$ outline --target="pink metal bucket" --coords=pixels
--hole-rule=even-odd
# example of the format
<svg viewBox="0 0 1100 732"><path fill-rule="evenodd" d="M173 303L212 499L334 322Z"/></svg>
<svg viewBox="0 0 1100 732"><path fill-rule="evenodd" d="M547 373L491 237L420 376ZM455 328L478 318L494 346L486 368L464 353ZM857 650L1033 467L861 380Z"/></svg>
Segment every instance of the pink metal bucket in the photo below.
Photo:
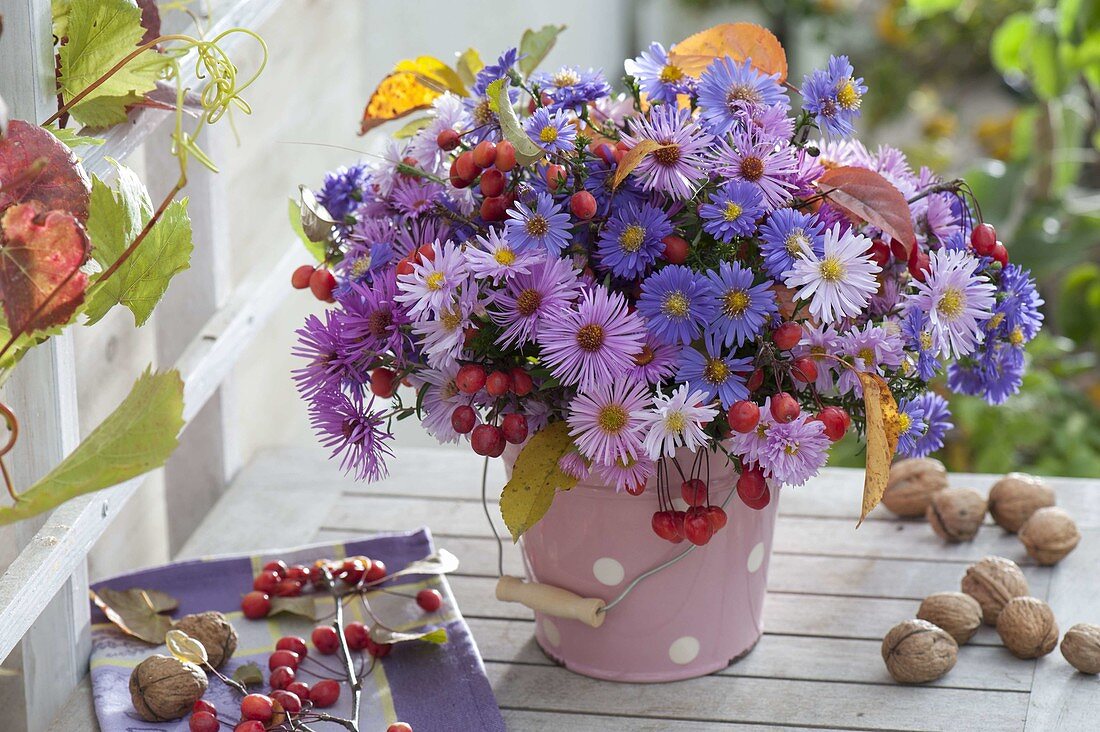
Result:
<svg viewBox="0 0 1100 732"><path fill-rule="evenodd" d="M594 628L579 621L535 613L537 642L548 656L574 672L602 679L633 682L659 682L701 676L724 668L753 649L762 634L762 611L779 493L773 488L773 499L764 510L752 510L735 496L727 503L728 525L681 561L643 580L617 605L608 610L602 626ZM659 508L652 480L640 497L617 492L594 477L557 496L545 517L524 535L522 546L529 581L563 588L580 596L611 601L637 576L684 551L688 542L673 545L657 537L650 529L652 513ZM737 473L725 459L711 456L710 503L721 504L736 484ZM678 459L685 472L695 456L682 450ZM505 454L508 473L518 450L512 449ZM678 494L679 479L672 492L678 508L686 508Z"/></svg>

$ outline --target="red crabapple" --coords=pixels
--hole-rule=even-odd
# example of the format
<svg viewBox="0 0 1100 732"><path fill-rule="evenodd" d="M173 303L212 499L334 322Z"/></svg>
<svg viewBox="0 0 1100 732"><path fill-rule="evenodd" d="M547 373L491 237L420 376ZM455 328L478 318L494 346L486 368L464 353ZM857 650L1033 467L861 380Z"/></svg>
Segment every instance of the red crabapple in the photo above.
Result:
<svg viewBox="0 0 1100 732"><path fill-rule="evenodd" d="M426 612L435 612L442 606L442 596L437 590L428 588L419 591L416 597L417 604Z"/></svg>

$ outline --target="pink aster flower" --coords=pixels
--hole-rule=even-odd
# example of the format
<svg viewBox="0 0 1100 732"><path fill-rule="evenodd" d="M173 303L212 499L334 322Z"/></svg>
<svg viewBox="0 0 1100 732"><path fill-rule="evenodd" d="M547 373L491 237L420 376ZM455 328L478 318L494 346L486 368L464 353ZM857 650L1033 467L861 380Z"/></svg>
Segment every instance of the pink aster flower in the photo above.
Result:
<svg viewBox="0 0 1100 732"><path fill-rule="evenodd" d="M730 439L730 449L732 453L742 458L742 463L754 463L759 465L763 459L770 429L776 423L771 414L770 396L760 408L760 419L757 425L752 431L745 433L734 432Z"/></svg>
<svg viewBox="0 0 1100 732"><path fill-rule="evenodd" d="M647 431L644 444L647 455L654 461L662 456L673 457L677 448L681 446L693 451L707 444L708 439L703 430L703 425L711 421L718 414L718 409L706 405L706 394L701 391L690 392L688 384L682 384L668 396L658 393L654 400L654 406L645 412L644 419L647 424Z"/></svg>
<svg viewBox="0 0 1100 732"><path fill-rule="evenodd" d="M539 323L538 341L543 358L552 373L563 384L576 385L584 392L600 383L609 383L619 379L633 366L633 357L641 348L645 335L645 324L637 313L628 312L623 295L602 288L586 289L574 307L544 314Z"/></svg>
<svg viewBox="0 0 1100 732"><path fill-rule="evenodd" d="M799 358L807 356L814 358L818 373L815 383L815 388L820 392L827 392L834 386L835 378L836 362L830 358L822 358L822 356L836 356L841 352L842 341L834 325L813 325L805 324L803 328L803 336L799 343L792 351L792 356Z"/></svg>
<svg viewBox="0 0 1100 732"><path fill-rule="evenodd" d="M458 357L464 347L465 337L465 329L471 325L471 317L478 306L478 294L476 288L469 287L460 295L439 308L435 316L423 319L413 324L412 328L424 352L428 365L433 368L441 368L449 361Z"/></svg>
<svg viewBox="0 0 1100 732"><path fill-rule="evenodd" d="M895 326L890 328L866 323L862 329L854 328L841 337L841 353L851 357L851 361L856 371L870 373L883 374L886 370L895 369L900 366L904 358L904 341L899 329ZM852 391L858 396L862 395L862 387L856 374L852 369L842 368L837 385L842 395Z"/></svg>
<svg viewBox="0 0 1100 732"><path fill-rule="evenodd" d="M475 277L488 279L495 283L509 279L518 274L530 274L531 266L542 259L541 254L530 250L515 250L510 244L506 236L495 228L490 228L487 236L476 236L477 246L468 241L465 252L469 268Z"/></svg>
<svg viewBox="0 0 1100 732"><path fill-rule="evenodd" d="M589 475L591 468L591 464L585 457L575 450L571 450L558 459L558 469L567 475L579 481L585 480Z"/></svg>
<svg viewBox="0 0 1100 732"><path fill-rule="evenodd" d="M601 383L577 395L570 405L567 421L570 427L570 434L581 453L596 463L608 465L620 460L636 458L642 448L644 410L652 403L646 385L640 382L621 379L613 383Z"/></svg>
<svg viewBox="0 0 1100 732"><path fill-rule="evenodd" d="M797 172L797 161L792 147L784 141L778 142L766 136L755 125L744 129L735 129L728 140L721 140L714 156L715 170L718 174L734 180L741 180L756 186L762 194L766 209L774 209L790 199L795 186L788 179Z"/></svg>
<svg viewBox="0 0 1100 732"><path fill-rule="evenodd" d="M461 250L450 240L442 244L437 241L431 245L435 255L434 260L421 259L420 263L413 264L413 273L397 276L399 292L394 299L408 306L408 315L414 319L422 319L434 315L439 315L444 306L449 305L458 288L467 280L466 260Z"/></svg>
<svg viewBox="0 0 1100 732"><path fill-rule="evenodd" d="M981 261L964 250L940 250L931 253L929 268L924 282L913 282L917 292L909 297L909 307L915 306L928 313L931 334L938 347L939 355L952 358L961 358L973 352L983 339L981 324L990 318L995 301L995 286L980 273Z"/></svg>
<svg viewBox="0 0 1100 732"><path fill-rule="evenodd" d="M826 463L830 441L824 433L824 423L814 419L804 413L790 423L775 423L767 430L767 439L760 465L776 480L787 485L802 485Z"/></svg>
<svg viewBox="0 0 1100 732"><path fill-rule="evenodd" d="M633 355L634 365L628 373L628 377L646 382L650 384L658 384L674 374L677 369L682 346L663 343L654 338L651 334L647 334L646 339L640 351Z"/></svg>
<svg viewBox="0 0 1100 732"><path fill-rule="evenodd" d="M568 259L551 258L538 261L530 265L530 272L518 274L510 279L503 290L494 294L489 314L494 323L505 329L497 341L502 348L533 342L538 335L541 321L545 313L555 313L568 307L575 298L581 286L578 274Z"/></svg>
<svg viewBox="0 0 1100 732"><path fill-rule="evenodd" d="M631 133L622 135L622 140L632 148L644 140L654 140L663 147L645 157L632 173L642 180L642 188L646 191L657 190L678 198L686 199L692 196L697 183L707 177L705 153L712 143L713 137L704 131L692 120L688 111L679 109L673 105L655 105L650 110L648 118L636 118L633 122Z"/></svg>
<svg viewBox="0 0 1100 732"><path fill-rule="evenodd" d="M639 486L643 486L654 473L656 466L653 460L644 455L640 455L635 458L622 459L610 465L595 464L594 468L603 480L614 485L618 492Z"/></svg>
<svg viewBox="0 0 1100 732"><path fill-rule="evenodd" d="M855 317L865 309L871 296L879 289L875 275L882 270L867 254L872 242L868 238L850 231L842 233L838 224L825 232L822 256L806 246L796 259L784 282L788 287L797 289L796 298L810 301L809 309L812 315L823 323L833 323L845 317Z"/></svg>

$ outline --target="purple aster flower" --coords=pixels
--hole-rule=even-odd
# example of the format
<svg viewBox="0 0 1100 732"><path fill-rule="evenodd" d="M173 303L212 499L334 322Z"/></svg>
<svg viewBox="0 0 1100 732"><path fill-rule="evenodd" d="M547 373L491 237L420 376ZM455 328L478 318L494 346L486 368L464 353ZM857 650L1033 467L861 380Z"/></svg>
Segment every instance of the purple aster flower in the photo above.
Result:
<svg viewBox="0 0 1100 732"><path fill-rule="evenodd" d="M442 368L461 354L465 341L465 330L472 325L471 316L478 307L478 293L476 287L471 286L464 289L458 297L452 297L429 316L419 320L413 324L412 328L429 366L433 368Z"/></svg>
<svg viewBox="0 0 1100 732"><path fill-rule="evenodd" d="M915 217L914 226L919 243L926 243L932 240L941 244L950 240L961 228L951 201L955 196L948 194L934 194L922 199L926 204L920 215Z"/></svg>
<svg viewBox="0 0 1100 732"><path fill-rule="evenodd" d="M848 137L854 133L854 120L860 116L861 99L867 90L862 78L853 78L854 71L846 56L830 56L827 68L815 70L804 78L801 92L804 98L804 110L815 116L818 126L829 134L839 137Z"/></svg>
<svg viewBox="0 0 1100 732"><path fill-rule="evenodd" d="M446 241L450 236L452 229L447 220L440 217L427 217L413 221L406 221L402 227L397 228L394 234L394 249L403 256L414 252L423 245L438 241Z"/></svg>
<svg viewBox="0 0 1100 732"><path fill-rule="evenodd" d="M910 306L901 321L901 331L915 371L922 380L929 381L939 374L941 367L939 356L939 349L931 329L928 315L918 307Z"/></svg>
<svg viewBox="0 0 1100 732"><path fill-rule="evenodd" d="M611 465L594 464L595 468L602 480L615 486L617 492L644 486L655 471L656 465L653 460L644 455L640 455L635 459L628 459L620 460Z"/></svg>
<svg viewBox="0 0 1100 732"><path fill-rule="evenodd" d="M633 365L633 355L639 352L644 341L645 325L636 313L628 312L624 298L621 294L601 288L590 289L585 288L575 306L548 314L540 321L537 338L543 359L553 375L563 384L576 386L584 392L601 383L610 383L622 378Z"/></svg>
<svg viewBox="0 0 1100 732"><path fill-rule="evenodd" d="M778 80L778 74L767 75L754 68L749 60L738 62L728 56L715 59L701 75L698 85L697 100L703 120L714 134L723 134L730 131L736 124L742 124L756 107L778 105L789 108L789 100Z"/></svg>
<svg viewBox="0 0 1100 732"><path fill-rule="evenodd" d="M758 139L787 144L794 137L795 121L788 113L788 108L782 104L754 107L749 117L749 128L755 130Z"/></svg>
<svg viewBox="0 0 1100 732"><path fill-rule="evenodd" d="M721 262L717 271L711 271L708 275L716 300L716 317L706 328L707 341L727 347L734 345L740 346L747 341L755 339L771 316L778 311L775 293L771 288L774 283L767 281L754 285L754 272L738 263Z"/></svg>
<svg viewBox="0 0 1100 732"><path fill-rule="evenodd" d="M352 236L346 242L346 248L343 259L336 265L336 269L349 283L369 279L392 263L395 259L392 241L365 241L357 239Z"/></svg>
<svg viewBox="0 0 1100 732"><path fill-rule="evenodd" d="M383 411L373 411L374 399L364 405L363 396L357 391L350 396L340 391L322 391L314 396L310 405L310 421L323 447L332 448L332 457L341 456L340 466L347 473L351 473L359 480L375 480L385 477L387 473L384 458L393 454L387 442L394 436L385 429L386 418Z"/></svg>
<svg viewBox="0 0 1100 732"><path fill-rule="evenodd" d="M735 402L748 397L748 391L746 385L747 375L753 371L753 358L735 358L730 355L722 355L718 348L710 348L713 344L707 343L707 353L702 353L694 348L685 348L681 355L680 366L675 379L686 384L694 391L703 393L708 403L717 396L724 408L728 408Z"/></svg>
<svg viewBox="0 0 1100 732"><path fill-rule="evenodd" d="M624 66L626 73L634 78L650 102L665 102L671 104L677 103L677 94L687 94L691 92L691 77L687 75L677 66L671 63L667 52L661 44L654 42L635 59L625 61Z"/></svg>
<svg viewBox="0 0 1100 732"><path fill-rule="evenodd" d="M571 402L567 419L570 429L570 435L580 452L595 463L609 465L621 460L636 459L642 452L644 410L650 406L652 401L647 387L644 383L626 379L621 379L613 383L597 384L577 395Z"/></svg>
<svg viewBox="0 0 1100 732"><path fill-rule="evenodd" d="M975 364L970 358L953 364L948 373L948 385L954 391L981 397L991 404L996 405L1000 404L1019 391L1022 381L1025 365L1023 349L1006 342L996 341L987 341L980 357Z"/></svg>
<svg viewBox="0 0 1100 732"><path fill-rule="evenodd" d="M931 392L926 392L917 396L913 401L923 410L925 425L925 433L916 439L912 457L923 457L943 447L946 432L954 427L950 419L950 412L946 400L938 394Z"/></svg>
<svg viewBox="0 0 1100 732"><path fill-rule="evenodd" d="M628 375L629 378L644 381L650 384L658 384L674 374L678 366L682 346L662 343L647 333L646 339L640 351L633 356L634 364Z"/></svg>
<svg viewBox="0 0 1100 732"><path fill-rule="evenodd" d="M662 456L673 457L677 448L682 446L693 452L708 444L709 439L703 431L703 425L712 421L719 411L715 408L706 404L707 398L704 392L691 390L687 384L680 384L668 397L659 392L655 397L652 408L646 411L644 419L648 425L644 443L648 457L655 461Z"/></svg>
<svg viewBox="0 0 1100 732"><path fill-rule="evenodd" d="M646 319L649 332L660 342L670 344L687 344L699 336L704 326L711 322L716 311L713 291L708 280L682 265L670 265L647 277L641 287L641 295L636 308Z"/></svg>
<svg viewBox="0 0 1100 732"><path fill-rule="evenodd" d="M734 130L730 138L721 140L714 156L715 171L720 175L733 180L743 181L757 187L762 195L764 207L768 210L776 208L791 199L795 185L788 180L798 169L793 147L786 141L776 141L763 136L753 127Z"/></svg>
<svg viewBox="0 0 1100 732"><path fill-rule="evenodd" d="M715 238L728 243L738 236L749 236L755 233L757 220L765 211L760 190L750 183L734 180L725 183L710 196L709 203L703 204L699 207L699 215L704 220L703 229Z"/></svg>
<svg viewBox="0 0 1100 732"><path fill-rule="evenodd" d="M654 105L647 116L633 119L630 134L623 133L621 140L632 148L643 140L652 140L663 146L644 158L631 174L642 180L643 191L656 190L678 198L687 199L694 195L696 184L707 178L707 168L705 154L714 139L699 127L691 118L690 112L671 105Z"/></svg>
<svg viewBox="0 0 1100 732"><path fill-rule="evenodd" d="M615 170L614 166L597 157L584 163L588 175L583 182L583 188L592 194L597 202L597 217L604 214L609 210L612 200L618 205L647 203L648 198L641 189L637 178L630 176L623 180L616 189L612 190L610 186L610 182ZM536 178L535 186L546 186L545 180L541 178Z"/></svg>
<svg viewBox="0 0 1100 732"><path fill-rule="evenodd" d="M513 70L519 59L519 53L517 48L509 48L498 58L497 63L484 66L476 75L473 90L475 96L484 95L489 85L498 79L506 77L509 71Z"/></svg>
<svg viewBox="0 0 1100 732"><path fill-rule="evenodd" d="M374 355L389 352L400 360L406 353L407 340L402 327L409 324L410 320L403 307L396 303L395 298L398 292L394 270L390 270L374 279L370 285L363 283L352 283L337 297L343 309L338 316L340 328L351 350L361 354L366 362L372 361Z"/></svg>
<svg viewBox="0 0 1100 732"><path fill-rule="evenodd" d="M760 228L760 236L762 240L761 250L764 260L764 267L771 276L781 280L793 269L795 260L803 250L810 249L819 259L824 257L824 225L813 215L782 207L771 212L766 221Z"/></svg>
<svg viewBox="0 0 1100 732"><path fill-rule="evenodd" d="M902 362L904 357L902 336L892 329L866 322L862 330L854 328L841 337L842 344L841 353L850 357L856 371L882 375L887 370L896 369ZM857 375L851 369L843 368L837 385L841 393L854 392L857 396L862 394L862 388Z"/></svg>
<svg viewBox="0 0 1100 732"><path fill-rule="evenodd" d="M433 181L418 177L398 178L394 185L390 197L391 204L396 210L409 219L414 219L431 212L438 202L442 200L443 186Z"/></svg>
<svg viewBox="0 0 1100 732"><path fill-rule="evenodd" d="M664 247L661 240L673 232L671 221L663 210L656 206L647 204L631 204L617 207L612 216L605 224L598 243L597 252L603 266L608 268L618 277L632 279L643 274L657 259Z"/></svg>
<svg viewBox="0 0 1100 732"><path fill-rule="evenodd" d="M370 171L367 165L361 163L348 167L340 167L326 175L321 188L316 194L317 200L335 221L343 222L352 217L360 203L365 199L370 182Z"/></svg>
<svg viewBox="0 0 1100 732"><path fill-rule="evenodd" d="M919 401L902 398L898 403L897 425L899 429L899 435L897 449L900 454L906 457L914 457L917 450L918 440L928 431L924 416L924 409Z"/></svg>
<svg viewBox="0 0 1100 732"><path fill-rule="evenodd" d="M489 227L488 236L477 235L476 239L477 245L467 241L465 252L469 268L475 277L488 279L495 283L505 281L518 274L529 274L533 265L542 259L541 253L529 250L517 251L512 248L507 238L496 228Z"/></svg>
<svg viewBox="0 0 1100 732"><path fill-rule="evenodd" d="M812 315L822 322L835 322L844 317L856 317L862 312L879 286L875 276L881 269L867 254L871 244L868 238L850 231L843 233L838 225L825 232L821 256L807 246L802 250L784 281L789 288L798 288L797 299L810 300L809 308Z"/></svg>
<svg viewBox="0 0 1100 732"><path fill-rule="evenodd" d="M792 197L806 198L818 192L813 184L826 172L820 155L816 156L810 154L803 148L799 148L795 154L795 169L787 179L793 187L792 192Z"/></svg>
<svg viewBox="0 0 1100 732"><path fill-rule="evenodd" d="M422 404L422 423L426 431L443 444L460 442L462 436L454 430L451 421L451 416L455 408L469 402L469 396L459 391L455 382L455 378L460 367L458 361L450 361L438 369L422 369L410 378L417 388L425 388ZM475 424L480 423L480 416L475 409Z"/></svg>
<svg viewBox="0 0 1100 732"><path fill-rule="evenodd" d="M824 465L827 459L830 440L824 433L824 424L804 413L790 423L774 423L768 428L766 444L762 452L760 464L766 474L786 485L802 485Z"/></svg>
<svg viewBox="0 0 1100 732"><path fill-rule="evenodd" d="M901 291L907 284L896 277L885 277L881 282L879 290L870 298L867 314L873 318L881 318L896 311L901 297Z"/></svg>
<svg viewBox="0 0 1100 732"><path fill-rule="evenodd" d="M564 112L552 112L544 107L536 110L524 123L524 129L530 139L547 154L554 154L570 152L575 148L576 128Z"/></svg>
<svg viewBox="0 0 1100 732"><path fill-rule="evenodd" d="M339 390L345 383L357 383L361 381L365 370L358 361L358 354L350 352L336 310L325 310L323 321L315 315L308 316L302 328L296 331L298 338L291 355L307 360L306 365L292 371L293 377L299 391L304 397L311 397L319 392Z"/></svg>
<svg viewBox="0 0 1100 732"><path fill-rule="evenodd" d="M982 340L981 324L992 316L995 286L979 273L982 265L980 260L963 251L938 250L931 253L930 264L925 281L914 281L917 292L909 297L910 304L928 313L933 336L941 355L957 358L971 354Z"/></svg>
<svg viewBox="0 0 1100 732"><path fill-rule="evenodd" d="M1039 295L1035 282L1030 276L1030 272L1014 264L1009 264L1000 271L995 304L993 311L993 315L985 325L986 333L1009 341L1018 346L1032 340L1041 328L1044 317L1039 308L1045 303Z"/></svg>
<svg viewBox="0 0 1100 732"><path fill-rule="evenodd" d="M553 111L568 110L579 113L581 109L589 103L608 96L612 89L605 79L601 70L589 69L585 70L575 67L566 66L553 73L541 73L533 75L530 81L539 87L539 93L548 96L550 101L549 106Z"/></svg>
<svg viewBox="0 0 1100 732"><path fill-rule="evenodd" d="M446 91L432 102L432 108L428 113L430 117L429 123L411 138L407 152L431 173L443 173L443 165L449 156L447 152L440 149L437 140L440 133L449 130L461 132L472 126L461 97Z"/></svg>
<svg viewBox="0 0 1100 732"><path fill-rule="evenodd" d="M460 247L449 240L442 244L437 241L431 245L435 254L434 259L421 258L420 262L412 264L414 272L397 276L397 281L400 292L394 297L397 301L407 306L409 317L418 320L433 315L438 315L443 307L450 304L457 289L468 280L465 257Z"/></svg>
<svg viewBox="0 0 1100 732"><path fill-rule="evenodd" d="M563 455L558 461L558 469L567 475L579 481L585 480L589 476L591 468L590 462L576 450L570 450Z"/></svg>
<svg viewBox="0 0 1100 732"><path fill-rule="evenodd" d="M818 376L815 382L815 388L820 392L828 392L834 386L835 372L838 367L834 360L822 356L838 356L843 350L843 341L833 325L803 324L803 336L799 343L792 351L792 355L796 358L808 356L814 359L818 369Z"/></svg>
<svg viewBox="0 0 1100 732"><path fill-rule="evenodd" d="M767 397L760 409L760 419L757 425L752 431L745 433L734 432L730 439L730 448L732 452L742 458L744 464L755 464L760 465L765 458L770 430L776 423L771 413L770 397Z"/></svg>
<svg viewBox="0 0 1100 732"><path fill-rule="evenodd" d="M505 225L507 235L514 248L518 251L533 247L544 249L550 256L557 257L570 243L569 227L570 215L564 212L562 206L555 203L549 194L540 192L537 196L536 205L530 208L517 200L508 211L509 219Z"/></svg>
<svg viewBox="0 0 1100 732"><path fill-rule="evenodd" d="M496 341L502 348L517 347L535 340L539 333L540 323L569 307L580 289L579 276L569 259L549 258L532 263L529 273L519 273L510 279L503 290L494 294L489 314L494 323L505 329Z"/></svg>

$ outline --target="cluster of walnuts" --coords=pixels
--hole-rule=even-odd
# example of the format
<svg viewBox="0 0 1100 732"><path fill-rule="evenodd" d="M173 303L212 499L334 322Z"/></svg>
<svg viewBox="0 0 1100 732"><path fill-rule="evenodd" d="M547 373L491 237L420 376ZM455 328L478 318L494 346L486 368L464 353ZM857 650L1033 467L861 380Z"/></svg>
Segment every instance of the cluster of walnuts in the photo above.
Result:
<svg viewBox="0 0 1100 732"><path fill-rule="evenodd" d="M888 484L881 502L892 512L903 517L925 517L937 535L950 542L971 541L984 523L987 512L998 525L1008 532L1017 534L1030 557L1040 565L1053 565L1060 561L1077 546L1081 537L1076 524L1066 511L1055 506L1055 494L1052 488L1033 476L1020 473L1009 473L992 486L987 498L971 488L948 487L947 471L940 461L930 458L900 460L892 466Z"/></svg>

